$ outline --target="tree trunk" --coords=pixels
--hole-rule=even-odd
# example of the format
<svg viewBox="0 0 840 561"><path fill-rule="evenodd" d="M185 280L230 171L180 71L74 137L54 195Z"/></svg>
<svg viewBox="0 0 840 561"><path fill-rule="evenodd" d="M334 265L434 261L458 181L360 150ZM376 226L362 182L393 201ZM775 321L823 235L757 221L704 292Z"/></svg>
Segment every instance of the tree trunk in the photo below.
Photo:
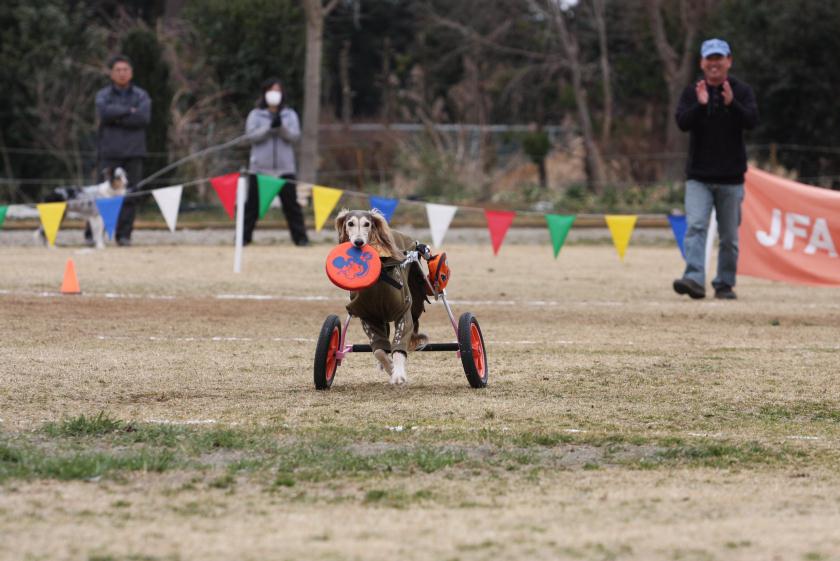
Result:
<svg viewBox="0 0 840 561"><path fill-rule="evenodd" d="M683 177L688 147L688 135L679 129L676 123L676 109L684 87L690 79L690 72L685 80L676 81L668 87L669 94L666 136L665 140L667 156L665 163L665 179L669 181L676 181Z"/></svg>
<svg viewBox="0 0 840 561"><path fill-rule="evenodd" d="M546 191L548 186L547 175L547 171L546 160L547 159L543 158L537 163L540 188Z"/></svg>
<svg viewBox="0 0 840 561"><path fill-rule="evenodd" d="M565 53L572 79L572 84L578 115L578 119L584 144L590 188L597 194L601 194L606 184L606 168L595 136L586 92L583 84L582 71L579 55L579 49L576 38L571 35L566 24L565 17L561 10L555 5L553 13L559 36Z"/></svg>
<svg viewBox="0 0 840 561"><path fill-rule="evenodd" d="M384 38L381 78L380 78L383 91L383 109L382 113L384 122L387 128L393 120L393 114L396 103L394 97L394 88L392 83L391 68L391 63L392 49L389 36Z"/></svg>
<svg viewBox="0 0 840 561"><path fill-rule="evenodd" d="M675 118L676 109L683 89L688 85L696 68L697 46L696 41L699 28L708 12L713 8L717 0L694 1L680 0L680 16L683 35L682 51L679 55L668 40L661 11L661 0L646 0L646 5L656 47L663 64L663 74L668 90L668 111L665 135L666 151L672 155L667 161L665 168L666 179L675 180L682 177L685 163L688 141L687 136L678 129Z"/></svg>
<svg viewBox="0 0 840 561"><path fill-rule="evenodd" d="M472 104L471 111L467 110L472 120L478 127L478 142L480 166L480 199L486 201L492 199L492 183L489 177L490 172L495 163L495 151L490 133L487 129L488 119L485 98L485 91L482 79L482 69L479 65L483 55L478 45L474 44L472 48L462 57L465 74L469 85L469 100Z"/></svg>
<svg viewBox="0 0 840 561"><path fill-rule="evenodd" d="M350 44L350 40L345 40L340 54L339 67L341 87L341 120L346 131L349 127L352 116L352 101L353 93L350 85L349 72Z"/></svg>
<svg viewBox="0 0 840 561"><path fill-rule="evenodd" d="M611 134L613 110L613 99L611 83L611 74L609 62L606 23L606 0L593 0L593 14L598 34L600 57L600 65L602 77L603 99L604 97L603 116L601 134L601 146L604 148L608 147L611 139Z"/></svg>
<svg viewBox="0 0 840 561"><path fill-rule="evenodd" d="M304 0L303 5L306 16L306 47L304 89L304 100L300 162L298 173L299 179L308 182L317 182L318 156L318 139L321 93L321 66L323 46L323 36L324 18L338 5L338 0L330 0L326 6L322 5L321 0Z"/></svg>

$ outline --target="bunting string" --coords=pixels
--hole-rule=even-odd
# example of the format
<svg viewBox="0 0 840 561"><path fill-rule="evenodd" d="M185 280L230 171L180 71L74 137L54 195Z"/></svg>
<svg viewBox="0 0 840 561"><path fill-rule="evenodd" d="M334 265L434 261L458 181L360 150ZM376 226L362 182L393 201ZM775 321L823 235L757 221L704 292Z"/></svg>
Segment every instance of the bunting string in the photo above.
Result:
<svg viewBox="0 0 840 561"><path fill-rule="evenodd" d="M517 216L541 216L545 218L556 259L575 219L574 215L554 215L535 211L490 209L465 205L452 205L383 197L315 184L299 180L281 179L257 174L260 219L266 214L271 203L285 185L290 183L311 188L315 227L316 231L320 231L344 194L369 197L370 207L379 209L389 222L400 204L425 205L433 244L440 247L452 221L457 211L480 212L485 216L494 255L498 255L508 230ZM153 196L170 231L175 231L183 188L210 183L229 217L235 219L236 193L239 176L245 171L197 179L169 186L141 189L166 173L190 161L237 145L246 141L249 135L244 134L229 141L197 151L162 168L136 184L136 190L112 198L82 197L95 203L105 222L107 233L112 236L120 210L125 199ZM0 205L0 230L11 207L36 207L49 243L53 244L67 207L66 203ZM616 249L622 261L636 222L637 215L605 216L606 225L611 232ZM679 234L675 228L675 237Z"/></svg>
<svg viewBox="0 0 840 561"><path fill-rule="evenodd" d="M389 222L400 204L425 207L433 245L439 248L457 211L479 212L484 214L494 255L498 255L506 235L516 216L541 216L545 218L556 259L575 220L576 215L558 215L525 210L498 210L466 205L452 205L385 197L320 185L299 180L283 179L257 174L261 218L265 215L272 201L286 184L292 183L311 188L315 227L316 231L321 231L343 195L369 198L370 208L378 208ZM192 180L176 185L129 192L117 197L93 199L106 224L106 231L112 238L119 212L125 198L153 196L170 231L175 231L183 188L210 183L230 219L235 219L236 191L239 178L244 172L234 172L228 174ZM0 205L0 230L10 207L37 207L40 219L49 243L53 245L67 206L66 202L39 204ZM623 261L638 215L605 215L605 226L609 229L619 257ZM681 249L681 241L675 228L674 234Z"/></svg>

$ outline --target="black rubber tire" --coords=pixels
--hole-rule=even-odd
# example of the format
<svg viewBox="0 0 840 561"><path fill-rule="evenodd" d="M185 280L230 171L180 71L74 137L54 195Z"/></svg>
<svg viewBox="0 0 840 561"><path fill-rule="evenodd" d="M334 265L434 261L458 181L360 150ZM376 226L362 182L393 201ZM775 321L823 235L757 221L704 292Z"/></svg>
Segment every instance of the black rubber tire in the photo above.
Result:
<svg viewBox="0 0 840 561"><path fill-rule="evenodd" d="M467 312L460 316L458 327L458 341L460 348L460 356L467 380L472 388L484 388L487 384L489 373L489 368L487 362L487 355L482 333L477 320L471 313ZM473 339L473 329L477 334L477 341L479 345L480 356L475 356L472 345Z"/></svg>
<svg viewBox="0 0 840 561"><path fill-rule="evenodd" d="M331 344L335 345L334 336L337 333L338 344L340 344L341 336L341 323L339 319L336 315L329 315L325 320L321 329L316 346L314 362L314 385L317 390L325 390L330 388L334 380L338 365L335 359L336 345L331 348Z"/></svg>

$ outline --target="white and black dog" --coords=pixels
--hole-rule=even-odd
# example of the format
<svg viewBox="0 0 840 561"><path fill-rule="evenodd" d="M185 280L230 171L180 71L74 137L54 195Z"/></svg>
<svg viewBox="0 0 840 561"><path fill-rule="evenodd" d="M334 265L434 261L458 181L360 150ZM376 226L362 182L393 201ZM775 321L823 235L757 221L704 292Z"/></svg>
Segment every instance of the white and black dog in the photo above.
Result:
<svg viewBox="0 0 840 561"><path fill-rule="evenodd" d="M363 329L370 340L374 356L379 363L380 368L390 375L390 384L401 385L407 382L406 367L407 352L420 348L428 342L428 337L419 332L419 319L425 308L426 299L424 274L418 263L414 262L407 267L401 267L406 252L418 248L418 242L395 230L391 230L385 217L377 210L350 210L344 209L338 215L335 222L339 243L350 242L359 247L369 245L377 251L382 262L382 273L379 281L367 288L351 293L351 301L347 306L348 313L361 319ZM394 323L393 340L389 340L389 323Z"/></svg>
<svg viewBox="0 0 840 561"><path fill-rule="evenodd" d="M98 184L82 187L60 187L53 190L51 194L47 196L45 202L68 202L66 215L74 215L85 220L89 226L92 234L94 244L97 249L105 249L105 228L104 221L98 210L95 200L101 198L107 198L125 195L127 191L128 179L126 172L121 166L113 169L107 168L102 172L106 180ZM42 228L38 229L37 235L46 243Z"/></svg>

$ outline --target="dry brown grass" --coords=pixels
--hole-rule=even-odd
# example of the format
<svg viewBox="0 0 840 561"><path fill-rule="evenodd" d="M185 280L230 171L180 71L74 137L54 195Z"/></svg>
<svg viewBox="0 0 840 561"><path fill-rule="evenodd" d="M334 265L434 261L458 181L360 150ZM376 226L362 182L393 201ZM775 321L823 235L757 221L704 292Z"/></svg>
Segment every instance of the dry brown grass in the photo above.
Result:
<svg viewBox="0 0 840 561"><path fill-rule="evenodd" d="M120 248L95 253L70 249L0 248L0 410L0 444L121 451L123 444L102 438L50 438L41 429L44 423L107 411L113 418L134 422L209 420L278 446L257 469L235 470L231 462L260 456L250 448L199 454L160 474L129 472L87 482L13 477L0 485L0 558L91 559L344 559L348 558L467 559L829 559L840 555L840 478L837 474L840 433L840 292L741 279L738 302L690 301L672 293L669 282L682 268L674 248L631 247L623 264L610 246L567 246L555 262L548 246L505 246L496 259L485 246L447 247L454 273L449 290L457 313L470 310L481 320L492 373L487 390L469 390L457 357L444 352L411 356L408 388L391 388L368 354L349 357L330 392L314 392L311 371L315 338L326 314L342 312L345 296L326 281L322 265L327 246L247 248L244 274L232 274L232 249L208 247ZM408 462L389 470L349 471L324 480L325 457L307 460L318 477L302 478L300 465L290 486L276 485L278 455L322 437L334 439L325 444L367 455L424 447L463 453L464 461L427 472ZM80 298L38 294L57 291L68 256L74 257L84 293ZM434 304L422 324L435 341L453 340L442 305ZM219 294L270 294L270 300L219 299ZM186 439L207 429L202 425L184 429ZM358 342L362 333L356 324L350 334Z"/></svg>

